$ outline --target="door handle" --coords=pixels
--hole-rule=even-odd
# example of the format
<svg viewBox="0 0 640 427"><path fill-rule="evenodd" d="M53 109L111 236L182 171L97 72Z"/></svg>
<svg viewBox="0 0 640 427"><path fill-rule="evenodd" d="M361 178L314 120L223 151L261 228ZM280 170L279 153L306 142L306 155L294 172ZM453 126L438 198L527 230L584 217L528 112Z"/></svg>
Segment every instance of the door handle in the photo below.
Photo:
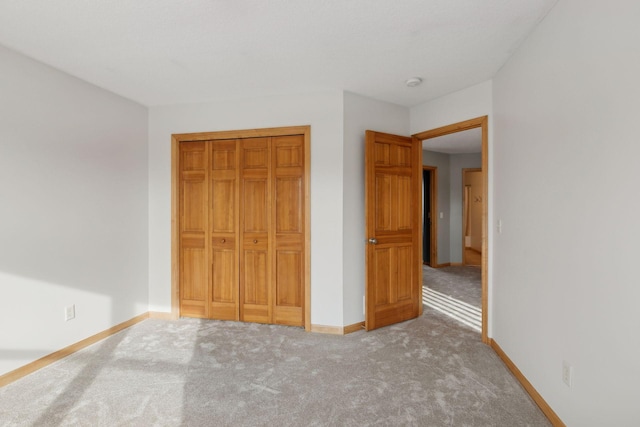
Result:
<svg viewBox="0 0 640 427"><path fill-rule="evenodd" d="M372 244L376 245L378 242L379 241L375 238L369 238L368 241L371 245Z"/></svg>

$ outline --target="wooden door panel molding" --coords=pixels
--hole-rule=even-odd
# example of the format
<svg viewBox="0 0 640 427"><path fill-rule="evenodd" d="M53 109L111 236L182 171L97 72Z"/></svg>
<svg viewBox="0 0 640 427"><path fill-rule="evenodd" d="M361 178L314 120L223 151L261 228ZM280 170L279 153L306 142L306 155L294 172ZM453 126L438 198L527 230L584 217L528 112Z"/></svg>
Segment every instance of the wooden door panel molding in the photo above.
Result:
<svg viewBox="0 0 640 427"><path fill-rule="evenodd" d="M206 187L205 174L201 173L195 174L183 175L183 181L181 187L182 200L181 201L181 230L183 233L187 232L204 234L207 228L206 223Z"/></svg>
<svg viewBox="0 0 640 427"><path fill-rule="evenodd" d="M246 303L243 306L243 321L247 322L262 323L272 323L271 318L273 317L270 311L268 306L264 305L257 305Z"/></svg>
<svg viewBox="0 0 640 427"><path fill-rule="evenodd" d="M302 298L300 286L299 286L302 281L302 272L303 268L302 251L288 250L280 250L276 252L276 306L298 307L302 307Z"/></svg>
<svg viewBox="0 0 640 427"><path fill-rule="evenodd" d="M269 187L267 178L255 178L253 179L243 179L242 184L242 204L241 208L242 214L242 231L246 233L257 233L261 232L265 233L268 231L269 221L268 203L269 197Z"/></svg>
<svg viewBox="0 0 640 427"><path fill-rule="evenodd" d="M242 139L242 154L241 167L243 170L250 169L261 169L266 172L269 167L269 138L254 138L250 139Z"/></svg>
<svg viewBox="0 0 640 427"><path fill-rule="evenodd" d="M213 178L210 185L211 191L212 224L211 229L211 233L234 233L236 226L236 180L234 176L233 178ZM221 210L219 207L225 207Z"/></svg>
<svg viewBox="0 0 640 427"><path fill-rule="evenodd" d="M397 176L397 188L396 186L397 197L394 204L397 209L394 209L395 215L392 215L392 224L395 225L394 230L400 231L403 230L411 231L413 228L412 215L411 211L413 204L406 204L405 202L412 199L412 183L411 176Z"/></svg>
<svg viewBox="0 0 640 427"><path fill-rule="evenodd" d="M375 204L374 209L376 210L375 215L375 228L376 232L383 231L391 231L392 229L391 220L392 212L393 176L386 174L376 174L375 179Z"/></svg>
<svg viewBox="0 0 640 427"><path fill-rule="evenodd" d="M182 261L183 267L182 271L183 281L183 299L193 301L204 301L206 298L206 290L201 284L205 281L207 276L206 272L207 266L205 248L182 248Z"/></svg>
<svg viewBox="0 0 640 427"><path fill-rule="evenodd" d="M277 177L275 181L275 203L276 207L275 218L275 233L301 233L303 230L303 219L302 210L303 196L302 192L303 188L302 177L298 176L292 177Z"/></svg>
<svg viewBox="0 0 640 427"><path fill-rule="evenodd" d="M235 171L237 168L237 140L214 140L212 146L211 163L213 171Z"/></svg>
<svg viewBox="0 0 640 427"><path fill-rule="evenodd" d="M421 267L420 225L421 217L420 193L421 165L421 144L411 138L370 131L366 131L365 167L365 199L366 231L369 242L366 247L366 301L365 328L371 330L419 316L421 303L421 275L418 271Z"/></svg>
<svg viewBox="0 0 640 427"><path fill-rule="evenodd" d="M275 169L284 168L292 168L290 167L300 168L304 167L304 141L297 136L287 136L283 137L274 137L273 142L275 149Z"/></svg>
<svg viewBox="0 0 640 427"><path fill-rule="evenodd" d="M243 254L242 273L243 278L241 285L244 291L243 296L243 304L263 305L267 305L269 301L268 289L265 285L267 281L268 273L268 255L266 250L245 250Z"/></svg>
<svg viewBox="0 0 640 427"><path fill-rule="evenodd" d="M220 304L223 303L228 303L235 304L237 292L236 279L236 257L235 250L230 250L213 248L212 253L212 267L211 272L213 285L212 302Z"/></svg>
<svg viewBox="0 0 640 427"><path fill-rule="evenodd" d="M180 158L181 169L183 172L188 171L204 171L206 168L206 146L201 142L188 142L181 145Z"/></svg>
<svg viewBox="0 0 640 427"><path fill-rule="evenodd" d="M243 158L244 160L243 164L243 168L248 169L266 169L268 164L267 153L267 148L260 147L252 149L248 148L244 148Z"/></svg>

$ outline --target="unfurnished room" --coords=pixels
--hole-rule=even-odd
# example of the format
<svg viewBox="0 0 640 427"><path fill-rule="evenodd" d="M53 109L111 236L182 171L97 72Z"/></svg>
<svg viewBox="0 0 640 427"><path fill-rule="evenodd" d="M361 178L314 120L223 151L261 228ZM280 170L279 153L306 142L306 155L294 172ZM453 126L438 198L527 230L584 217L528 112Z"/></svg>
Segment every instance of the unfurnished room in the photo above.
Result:
<svg viewBox="0 0 640 427"><path fill-rule="evenodd" d="M640 230L638 119L640 115L640 2L629 0L210 0L70 1L0 0L0 426L639 426L640 284L635 266Z"/></svg>

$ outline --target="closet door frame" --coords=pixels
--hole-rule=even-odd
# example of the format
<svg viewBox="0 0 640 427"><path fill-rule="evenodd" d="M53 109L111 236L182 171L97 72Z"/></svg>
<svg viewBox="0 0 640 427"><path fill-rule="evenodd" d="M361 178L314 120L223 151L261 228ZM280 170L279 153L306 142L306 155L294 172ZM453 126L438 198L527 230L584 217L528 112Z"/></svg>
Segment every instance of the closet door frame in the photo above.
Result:
<svg viewBox="0 0 640 427"><path fill-rule="evenodd" d="M310 126L295 126L293 127L285 127L212 132L173 134L171 138L171 268L171 296L172 318L176 319L180 317L180 289L179 224L180 217L179 206L179 193L180 165L179 144L184 142L218 140L225 139L236 139L298 135L304 135L304 231L305 236L304 257L304 326L306 331L311 331L311 301L310 264L311 260L310 245L310 168L311 164L310 151Z"/></svg>

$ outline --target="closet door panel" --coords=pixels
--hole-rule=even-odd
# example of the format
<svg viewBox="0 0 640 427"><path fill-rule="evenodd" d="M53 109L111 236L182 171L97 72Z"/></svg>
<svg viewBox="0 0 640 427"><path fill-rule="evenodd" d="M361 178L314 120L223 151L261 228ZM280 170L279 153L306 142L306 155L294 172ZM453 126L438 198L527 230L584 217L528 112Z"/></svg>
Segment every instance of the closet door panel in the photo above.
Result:
<svg viewBox="0 0 640 427"><path fill-rule="evenodd" d="M182 233L201 235L203 238L206 231L206 182L204 173L190 173L184 172L181 188L182 196Z"/></svg>
<svg viewBox="0 0 640 427"><path fill-rule="evenodd" d="M243 185L243 201L244 203L242 215L244 220L243 233L261 233L266 235L268 231L268 205L267 201L268 195L268 181L264 178L249 178L244 178Z"/></svg>
<svg viewBox="0 0 640 427"><path fill-rule="evenodd" d="M238 141L234 140L214 140L209 143L211 154L210 187L210 213L211 255L210 263L211 277L210 308L209 317L221 320L239 320L239 288L238 284L239 254L237 243L238 225L238 198L239 164Z"/></svg>
<svg viewBox="0 0 640 427"><path fill-rule="evenodd" d="M206 317L206 310L205 306L206 296L206 287L202 285L207 281L206 254L203 243L201 247L189 247L185 244L181 250L181 267L180 271L181 283L181 292L182 296L181 303L181 314L192 317Z"/></svg>
<svg viewBox="0 0 640 427"><path fill-rule="evenodd" d="M303 279L303 255L301 251L297 250L278 250L276 254L276 304L275 315L277 323L289 325L300 326L302 312L301 309L303 303L302 296L302 288L300 285Z"/></svg>
<svg viewBox="0 0 640 427"><path fill-rule="evenodd" d="M211 181L211 208L212 216L211 233L229 233L235 236L236 216L236 181L235 177L218 177L215 175L225 175L223 174L215 174Z"/></svg>
<svg viewBox="0 0 640 427"><path fill-rule="evenodd" d="M272 323L272 279L270 230L271 218L270 202L272 195L271 182L269 138L250 138L241 141L241 175L240 198L241 202L240 217L241 250L240 255L240 320L251 322Z"/></svg>
<svg viewBox="0 0 640 427"><path fill-rule="evenodd" d="M266 249L257 248L253 249L245 250L242 268L242 273L244 281L243 316L242 321L252 322L269 323L270 321L268 278L267 274L268 270L268 253Z"/></svg>
<svg viewBox="0 0 640 427"><path fill-rule="evenodd" d="M274 269L275 296L274 307L274 323L298 326L304 325L304 314L303 310L304 302L304 225L304 138L300 135L295 136L274 137L272 141L273 147L273 186L274 198L272 203L274 220L272 226L275 240Z"/></svg>
<svg viewBox="0 0 640 427"><path fill-rule="evenodd" d="M180 314L185 316L304 326L305 280L307 272L305 207L307 203L305 164L306 159L304 135L182 142L179 147L179 246Z"/></svg>
<svg viewBox="0 0 640 427"><path fill-rule="evenodd" d="M180 225L180 244L179 248L180 264L180 309L181 315L196 317L207 317L207 287L208 279L207 256L208 215L207 208L208 199L207 188L208 166L207 147L204 142L187 142L180 144L180 176L179 199Z"/></svg>

